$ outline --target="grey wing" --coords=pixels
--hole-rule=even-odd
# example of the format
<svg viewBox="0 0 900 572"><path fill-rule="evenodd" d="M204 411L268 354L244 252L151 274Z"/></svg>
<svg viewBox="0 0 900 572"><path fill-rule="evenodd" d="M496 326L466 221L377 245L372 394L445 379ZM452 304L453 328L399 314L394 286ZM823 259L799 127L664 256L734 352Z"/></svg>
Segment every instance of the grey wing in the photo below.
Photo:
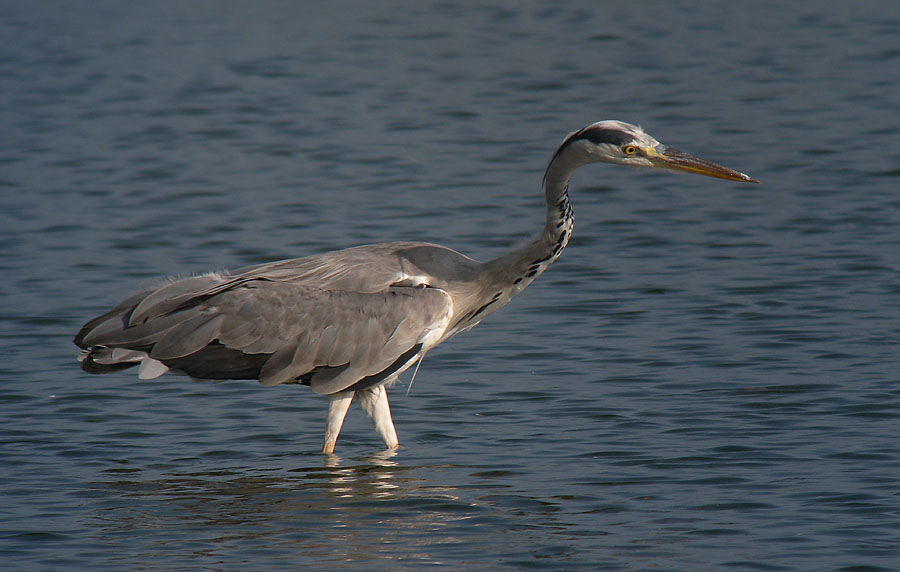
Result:
<svg viewBox="0 0 900 572"><path fill-rule="evenodd" d="M134 359L134 351L143 352L151 359L194 376L207 378L256 377L264 386L300 380L308 381L314 391L328 394L346 389L367 379L373 385L409 363L420 350L427 350L439 340L453 313L449 295L437 288L389 287L370 293L315 288L300 284L259 279L230 280L226 287L220 276L196 277L193 284L176 282L148 295L135 297L112 312L87 324L75 341L85 348L119 348L120 355Z"/></svg>
<svg viewBox="0 0 900 572"><path fill-rule="evenodd" d="M403 356L407 356L401 366L412 359L411 349L431 346L439 338L448 325L452 310L449 296L439 289L388 288L375 294L333 290L324 291L290 283L276 283L261 281L224 293L218 303L225 318L217 338L226 347L251 354L268 353L272 355L261 368L259 379L263 385L273 385L308 376L314 392L329 394L346 389L364 378L375 376L390 368Z"/></svg>

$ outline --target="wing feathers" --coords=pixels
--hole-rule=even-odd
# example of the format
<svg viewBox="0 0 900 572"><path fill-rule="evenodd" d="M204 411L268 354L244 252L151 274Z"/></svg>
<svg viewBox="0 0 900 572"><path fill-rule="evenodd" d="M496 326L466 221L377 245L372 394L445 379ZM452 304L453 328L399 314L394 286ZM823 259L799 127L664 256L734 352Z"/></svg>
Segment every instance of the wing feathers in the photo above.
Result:
<svg viewBox="0 0 900 572"><path fill-rule="evenodd" d="M190 373L194 369L191 355L197 355L197 368L209 370L206 348L215 343L232 352L227 365L243 378L255 370L263 386L307 379L315 393L339 392L367 377L373 379L391 367L395 372L409 360L398 360L434 333L435 329L445 327L452 310L449 295L436 288L389 287L372 293L318 289L300 284L267 280L245 280L222 287L225 278L215 275L204 275L169 284L133 301L134 306L120 308L93 322L92 328L79 334L79 341L88 349L99 353L101 348L117 348L111 355L134 360L132 350L147 353L141 364L140 378L155 377L170 367ZM219 369L215 370L226 378L231 374ZM235 358L246 355L247 365Z"/></svg>
<svg viewBox="0 0 900 572"><path fill-rule="evenodd" d="M184 303L199 296L203 295L205 291L214 286L223 282L223 278L217 274L203 274L205 275L194 276L167 283L152 292L141 300L133 309L128 319L128 325L133 326L172 312Z"/></svg>
<svg viewBox="0 0 900 572"><path fill-rule="evenodd" d="M162 339L154 345L150 353L150 357L156 360L161 360L184 357L199 351L218 337L225 316L219 315L212 317L208 315L201 314L170 329Z"/></svg>
<svg viewBox="0 0 900 572"><path fill-rule="evenodd" d="M308 372L309 370L300 371L300 368L291 367L295 351L295 347L289 345L285 345L271 356L265 363L260 371L259 382L265 386L271 386L291 381Z"/></svg>
<svg viewBox="0 0 900 572"><path fill-rule="evenodd" d="M168 368L201 378L255 378L265 385L301 380L309 383L315 392L331 393L362 384L368 387L386 380L441 340L453 311L449 295L437 286L451 280L458 284L477 277L478 263L442 247L420 243L394 243L364 246L320 255L245 268L231 273L213 273L167 282L156 288L133 295L111 311L88 322L75 337L75 343L87 351L82 366L93 373L106 373L141 362L141 377L156 376Z"/></svg>

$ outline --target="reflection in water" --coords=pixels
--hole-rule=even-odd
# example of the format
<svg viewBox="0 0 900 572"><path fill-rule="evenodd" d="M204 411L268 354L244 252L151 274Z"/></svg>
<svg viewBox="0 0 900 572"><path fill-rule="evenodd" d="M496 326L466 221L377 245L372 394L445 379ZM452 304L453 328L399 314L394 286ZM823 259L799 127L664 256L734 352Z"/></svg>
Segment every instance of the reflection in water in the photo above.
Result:
<svg viewBox="0 0 900 572"><path fill-rule="evenodd" d="M333 476L328 477L329 483L333 485L331 493L338 497L355 497L359 490L357 485L364 482L367 484L366 490L362 493L365 498L390 498L394 492L401 487L397 484L391 483L394 471L388 470L378 470L378 468L392 469L397 467L397 463L391 459L397 455L395 448L390 450L384 450L366 457L367 465L362 466L364 471L375 477L371 479L360 479L360 466L341 467L342 459L339 455L331 454L324 457L324 466L333 470Z"/></svg>
<svg viewBox="0 0 900 572"><path fill-rule="evenodd" d="M420 565L437 561L429 549L438 544L445 555L447 545L457 544L477 562L480 542L477 531L486 526L509 527L508 521L488 506L465 500L454 487L432 483L422 475L438 467L401 467L392 459L397 452L388 450L350 463L335 455L325 457L320 466L271 471L271 476L240 469L212 472L173 474L147 481L120 469L114 471L120 478L96 485L110 502L95 518L99 521L99 542L116 544L120 560L132 563L155 555L147 550L173 551L186 558L208 557L231 551L265 550L268 558L289 560L294 567L306 559L335 566L386 559ZM121 540L141 536L141 554L129 553L129 544ZM439 467L444 473L460 467Z"/></svg>

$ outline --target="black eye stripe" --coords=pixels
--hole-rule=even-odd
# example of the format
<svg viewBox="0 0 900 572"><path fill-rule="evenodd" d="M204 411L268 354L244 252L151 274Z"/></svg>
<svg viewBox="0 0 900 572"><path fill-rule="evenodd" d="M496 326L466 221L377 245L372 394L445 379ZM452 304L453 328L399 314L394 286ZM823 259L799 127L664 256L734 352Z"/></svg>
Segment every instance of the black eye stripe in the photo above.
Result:
<svg viewBox="0 0 900 572"><path fill-rule="evenodd" d="M588 128L577 134L573 138L573 140L586 139L596 144L605 143L620 146L630 143L633 139L633 135L615 129L597 128Z"/></svg>
<svg viewBox="0 0 900 572"><path fill-rule="evenodd" d="M614 128L598 127L590 126L569 136L557 149L549 162L552 163L571 143L581 140L586 140L596 144L606 143L619 147L634 141L634 134Z"/></svg>

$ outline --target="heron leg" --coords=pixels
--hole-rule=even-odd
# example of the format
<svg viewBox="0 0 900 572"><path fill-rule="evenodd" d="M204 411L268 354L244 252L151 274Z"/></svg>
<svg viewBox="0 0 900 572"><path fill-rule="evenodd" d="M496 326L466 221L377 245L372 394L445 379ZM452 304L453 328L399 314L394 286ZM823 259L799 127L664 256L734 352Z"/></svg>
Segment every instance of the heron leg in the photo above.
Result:
<svg viewBox="0 0 900 572"><path fill-rule="evenodd" d="M329 454L333 453L335 444L341 429L343 422L354 396L355 391L345 391L329 395L329 405L326 420L325 437L322 449L322 453Z"/></svg>
<svg viewBox="0 0 900 572"><path fill-rule="evenodd" d="M388 449L394 449L399 445L391 415L386 391L383 384L375 387L356 392L357 403L368 415L372 419L376 432L383 441Z"/></svg>

